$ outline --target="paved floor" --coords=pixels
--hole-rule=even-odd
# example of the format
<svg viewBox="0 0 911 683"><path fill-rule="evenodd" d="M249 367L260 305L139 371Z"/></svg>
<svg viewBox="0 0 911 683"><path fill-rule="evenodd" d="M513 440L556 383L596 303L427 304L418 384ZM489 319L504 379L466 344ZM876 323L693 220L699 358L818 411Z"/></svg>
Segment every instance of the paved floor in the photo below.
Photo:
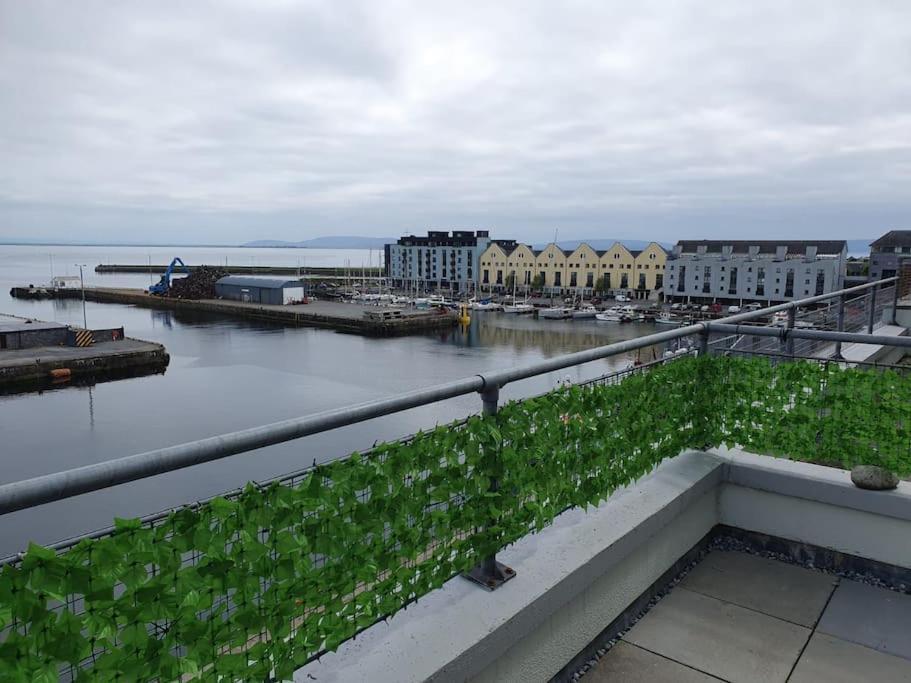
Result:
<svg viewBox="0 0 911 683"><path fill-rule="evenodd" d="M584 676L585 683L621 681L625 683L718 682L856 683L862 681L911 682L911 596L744 553L716 551L708 555L686 578L656 605Z"/></svg>

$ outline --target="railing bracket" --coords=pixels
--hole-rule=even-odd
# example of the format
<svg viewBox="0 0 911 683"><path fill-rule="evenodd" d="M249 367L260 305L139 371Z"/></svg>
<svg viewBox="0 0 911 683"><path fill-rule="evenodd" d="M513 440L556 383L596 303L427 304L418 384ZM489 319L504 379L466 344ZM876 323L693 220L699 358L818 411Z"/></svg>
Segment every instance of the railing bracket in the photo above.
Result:
<svg viewBox="0 0 911 683"><path fill-rule="evenodd" d="M469 571L462 574L463 577L481 586L490 591L495 590L516 576L516 572L511 568L498 561L494 561L493 566L491 566L486 562L480 564Z"/></svg>

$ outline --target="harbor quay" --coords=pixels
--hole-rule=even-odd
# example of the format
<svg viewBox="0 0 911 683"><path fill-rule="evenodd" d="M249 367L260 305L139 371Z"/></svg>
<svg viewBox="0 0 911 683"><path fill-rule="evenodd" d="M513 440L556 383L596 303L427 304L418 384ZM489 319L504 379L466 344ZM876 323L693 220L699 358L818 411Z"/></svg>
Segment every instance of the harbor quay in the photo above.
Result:
<svg viewBox="0 0 911 683"><path fill-rule="evenodd" d="M126 304L151 308L221 314L243 319L260 320L291 326L314 326L370 336L390 336L450 328L458 324L458 315L438 309L420 310L381 309L377 306L326 301L314 301L304 304L270 304L224 299L182 299L154 296L143 290L123 288L86 288L84 292L86 300L102 303ZM47 290L52 298L80 298L83 292L73 289ZM13 296L18 296L14 287Z"/></svg>
<svg viewBox="0 0 911 683"><path fill-rule="evenodd" d="M123 376L133 376L164 372L170 359L164 345L125 337L122 328L95 330L70 327L64 324L0 315L0 393L20 393L81 378L113 379Z"/></svg>

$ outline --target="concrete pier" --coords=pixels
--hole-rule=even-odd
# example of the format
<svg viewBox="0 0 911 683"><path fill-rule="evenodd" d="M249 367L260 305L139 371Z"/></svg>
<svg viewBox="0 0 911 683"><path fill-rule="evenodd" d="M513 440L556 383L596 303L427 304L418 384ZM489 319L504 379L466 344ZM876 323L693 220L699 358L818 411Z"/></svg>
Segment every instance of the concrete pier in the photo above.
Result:
<svg viewBox="0 0 911 683"><path fill-rule="evenodd" d="M206 312L246 319L263 320L290 326L314 326L370 336L389 336L409 334L451 328L459 324L456 313L418 310L401 310L401 316L393 319L370 319L364 314L385 310L381 307L356 304L322 301L296 305L272 305L216 299L196 300L167 298L150 295L142 289L85 288L86 300L104 303L116 303L179 311ZM82 293L78 290L56 290L52 295L59 298L80 298Z"/></svg>
<svg viewBox="0 0 911 683"><path fill-rule="evenodd" d="M68 377L75 378L96 375L112 375L131 376L164 372L171 358L161 344L127 338L83 347L59 346L44 346L21 349L0 351L0 393L13 393L20 391L28 391L52 380L54 371L63 371L64 379Z"/></svg>

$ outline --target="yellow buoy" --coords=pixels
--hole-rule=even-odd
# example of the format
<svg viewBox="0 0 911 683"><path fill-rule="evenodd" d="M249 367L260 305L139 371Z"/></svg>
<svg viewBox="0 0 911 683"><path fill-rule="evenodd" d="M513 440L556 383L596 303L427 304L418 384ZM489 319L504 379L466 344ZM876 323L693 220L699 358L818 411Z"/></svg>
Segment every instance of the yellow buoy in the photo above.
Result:
<svg viewBox="0 0 911 683"><path fill-rule="evenodd" d="M470 316L468 312L469 310L467 304L463 303L460 305L459 320L460 324L466 326L470 324Z"/></svg>

